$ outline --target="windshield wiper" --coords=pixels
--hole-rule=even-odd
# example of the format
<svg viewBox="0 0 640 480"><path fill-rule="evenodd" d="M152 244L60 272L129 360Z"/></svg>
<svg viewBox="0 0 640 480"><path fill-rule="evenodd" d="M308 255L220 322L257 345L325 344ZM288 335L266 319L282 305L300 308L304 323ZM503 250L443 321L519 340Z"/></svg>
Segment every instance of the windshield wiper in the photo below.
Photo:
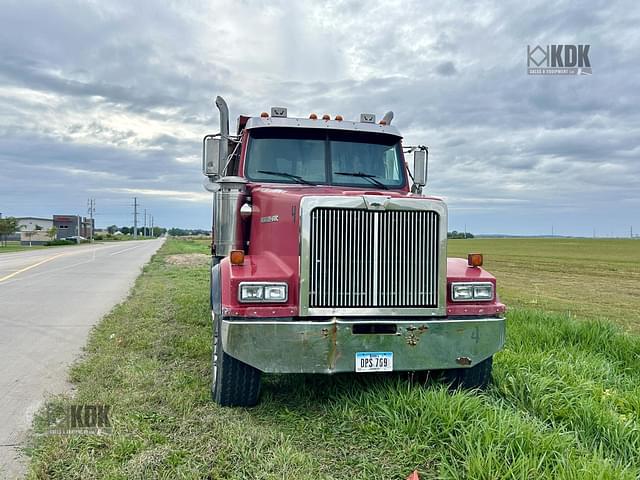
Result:
<svg viewBox="0 0 640 480"><path fill-rule="evenodd" d="M315 184L306 180L300 176L283 172L269 171L262 170L258 170L258 173L261 173L269 175L279 176L292 179L298 183L303 184L311 185L315 185Z"/></svg>
<svg viewBox="0 0 640 480"><path fill-rule="evenodd" d="M351 176L355 177L364 178L368 180L372 183L384 189L389 189L389 187L383 183L378 180L376 175L364 173L365 172L334 172L334 174L338 175Z"/></svg>

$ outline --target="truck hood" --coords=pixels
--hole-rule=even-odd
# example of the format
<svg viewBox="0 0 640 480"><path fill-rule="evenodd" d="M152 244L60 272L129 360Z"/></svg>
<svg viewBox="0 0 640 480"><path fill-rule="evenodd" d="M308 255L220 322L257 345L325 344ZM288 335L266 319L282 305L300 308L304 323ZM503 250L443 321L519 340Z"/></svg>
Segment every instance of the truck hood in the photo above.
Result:
<svg viewBox="0 0 640 480"><path fill-rule="evenodd" d="M309 196L339 196L343 197L384 196L395 198L404 198L427 199L441 201L437 198L417 195L405 191L393 190L379 190L348 187L296 185L286 184L273 184L265 185L249 184L248 188L251 199L252 211L250 222L251 236L251 243L249 247L249 255L261 255L271 252L278 256L296 272L298 268L300 247L300 203L303 198Z"/></svg>
<svg viewBox="0 0 640 480"><path fill-rule="evenodd" d="M366 189L358 187L328 186L277 184L260 185L256 184L249 184L249 188L252 194L257 197L284 196L288 197L289 201L296 199L298 203L301 198L307 196L351 196L374 195L389 196L395 198L421 198L435 200L441 200L440 198L431 196L417 195L406 191L398 190Z"/></svg>

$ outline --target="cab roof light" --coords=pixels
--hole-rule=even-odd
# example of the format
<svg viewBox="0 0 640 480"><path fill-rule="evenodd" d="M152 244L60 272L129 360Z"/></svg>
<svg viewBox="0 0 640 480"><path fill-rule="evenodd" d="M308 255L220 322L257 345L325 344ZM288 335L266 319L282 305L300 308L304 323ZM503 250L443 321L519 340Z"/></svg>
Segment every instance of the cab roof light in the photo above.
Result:
<svg viewBox="0 0 640 480"><path fill-rule="evenodd" d="M309 119L315 120L319 119L318 118L317 114L313 113L311 113L309 117Z"/></svg>
<svg viewBox="0 0 640 480"><path fill-rule="evenodd" d="M336 121L343 121L343 116L341 115L336 115L335 118Z"/></svg>
<svg viewBox="0 0 640 480"><path fill-rule="evenodd" d="M468 254L468 265L471 267L479 267L483 265L483 254L477 253L470 253L472 254Z"/></svg>
<svg viewBox="0 0 640 480"><path fill-rule="evenodd" d="M360 116L360 122L363 123L375 123L375 114L371 114L363 113Z"/></svg>
<svg viewBox="0 0 640 480"><path fill-rule="evenodd" d="M262 112L260 115L261 118L268 118L269 116L270 115L266 112Z"/></svg>
<svg viewBox="0 0 640 480"><path fill-rule="evenodd" d="M271 107L271 117L282 118L287 118L287 108L283 107Z"/></svg>
<svg viewBox="0 0 640 480"><path fill-rule="evenodd" d="M326 114L325 113L322 117L322 121L323 120L327 121L330 120L330 115Z"/></svg>
<svg viewBox="0 0 640 480"><path fill-rule="evenodd" d="M243 265L244 263L244 259L245 255L243 250L232 250L229 255L230 261L232 265Z"/></svg>

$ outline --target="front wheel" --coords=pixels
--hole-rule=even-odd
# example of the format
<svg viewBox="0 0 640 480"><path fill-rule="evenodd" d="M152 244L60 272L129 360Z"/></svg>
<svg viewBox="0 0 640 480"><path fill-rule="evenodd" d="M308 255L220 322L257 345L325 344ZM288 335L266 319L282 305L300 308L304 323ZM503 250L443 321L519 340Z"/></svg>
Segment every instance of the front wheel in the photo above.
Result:
<svg viewBox="0 0 640 480"><path fill-rule="evenodd" d="M235 407L233 406L248 407L256 405L259 397L261 381L261 372L255 368L230 356L223 351L221 333L221 318L215 315L213 323L212 368L212 400L223 406Z"/></svg>
<svg viewBox="0 0 640 480"><path fill-rule="evenodd" d="M443 374L445 382L451 385L452 388L475 389L485 389L489 384L491 380L492 364L493 357L489 357L489 358L470 368L465 368L445 370Z"/></svg>

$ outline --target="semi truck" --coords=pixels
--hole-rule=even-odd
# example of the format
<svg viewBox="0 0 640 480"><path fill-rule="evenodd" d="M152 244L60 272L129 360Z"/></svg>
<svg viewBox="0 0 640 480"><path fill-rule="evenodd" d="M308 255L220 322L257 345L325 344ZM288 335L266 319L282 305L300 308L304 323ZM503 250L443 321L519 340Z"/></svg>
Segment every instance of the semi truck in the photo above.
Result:
<svg viewBox="0 0 640 480"><path fill-rule="evenodd" d="M390 111L377 122L375 114L364 113L354 122L337 115L289 117L287 108L274 107L258 116L239 115L235 132L229 132L229 109L223 98L215 98L220 118L220 133L204 135L202 161L205 188L213 194L211 283L212 347L212 399L222 406L253 406L259 401L261 373L365 374L372 372L405 371L423 373L437 371L454 387L483 388L490 382L493 355L503 347L505 335L504 306L497 295L495 278L482 267L482 254L472 253L466 258L447 258L447 207L441 199L422 192L427 183L428 147L404 145Z"/></svg>

